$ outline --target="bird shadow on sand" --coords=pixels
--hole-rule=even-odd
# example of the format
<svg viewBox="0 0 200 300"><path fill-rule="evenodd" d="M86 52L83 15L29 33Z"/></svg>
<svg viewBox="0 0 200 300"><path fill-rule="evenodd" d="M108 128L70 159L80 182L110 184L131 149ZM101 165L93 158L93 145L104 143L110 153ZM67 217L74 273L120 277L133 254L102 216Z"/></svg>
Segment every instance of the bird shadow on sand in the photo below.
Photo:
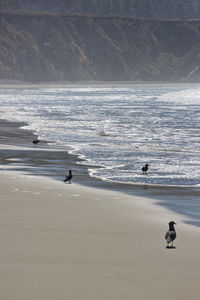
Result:
<svg viewBox="0 0 200 300"><path fill-rule="evenodd" d="M174 246L166 246L166 249L176 249L176 247Z"/></svg>

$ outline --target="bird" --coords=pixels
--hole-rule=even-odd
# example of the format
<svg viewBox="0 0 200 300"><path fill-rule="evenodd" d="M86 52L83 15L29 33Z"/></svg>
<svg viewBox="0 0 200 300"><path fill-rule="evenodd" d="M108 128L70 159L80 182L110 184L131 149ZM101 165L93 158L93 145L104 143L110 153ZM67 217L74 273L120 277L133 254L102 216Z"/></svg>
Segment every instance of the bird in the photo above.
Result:
<svg viewBox="0 0 200 300"><path fill-rule="evenodd" d="M150 164L145 164L144 168L143 166L142 169L143 173L146 173L148 169L149 165Z"/></svg>
<svg viewBox="0 0 200 300"><path fill-rule="evenodd" d="M169 229L166 233L165 235L165 239L167 243L167 248L173 248L173 241L175 240L176 236L176 232L174 226L174 225L178 225L173 221L170 221L169 224ZM168 245L171 243L171 246Z"/></svg>
<svg viewBox="0 0 200 300"><path fill-rule="evenodd" d="M41 140L35 139L31 142L34 144L38 144L40 141Z"/></svg>
<svg viewBox="0 0 200 300"><path fill-rule="evenodd" d="M72 175L72 170L69 170L69 174L65 176L64 182L67 183L65 182L71 183L71 180L73 176Z"/></svg>

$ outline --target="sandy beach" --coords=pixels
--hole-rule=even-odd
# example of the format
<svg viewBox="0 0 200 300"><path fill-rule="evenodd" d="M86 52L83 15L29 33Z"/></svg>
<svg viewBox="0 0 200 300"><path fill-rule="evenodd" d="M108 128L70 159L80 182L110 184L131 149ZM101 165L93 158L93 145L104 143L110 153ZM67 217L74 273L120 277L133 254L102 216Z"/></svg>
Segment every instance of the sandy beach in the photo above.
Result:
<svg viewBox="0 0 200 300"><path fill-rule="evenodd" d="M182 222L182 216L156 204L158 200L146 197L132 195L116 190L89 187L76 183L76 179L70 184L65 184L48 176L32 175L28 172L18 170L5 162L1 165L0 180L1 191L0 204L0 300L57 300L124 299L155 299L169 300L198 299L200 294L199 288L200 264L198 257L200 248L199 228ZM177 238L174 243L175 249L166 249L164 237L170 220L176 221ZM19 151L23 154L22 148L17 145L22 136L12 130L12 134L16 137L15 146L1 144L1 150ZM31 135L24 140L24 145L28 146ZM30 151L36 151L33 147L29 145ZM1 138L1 143L6 140Z"/></svg>

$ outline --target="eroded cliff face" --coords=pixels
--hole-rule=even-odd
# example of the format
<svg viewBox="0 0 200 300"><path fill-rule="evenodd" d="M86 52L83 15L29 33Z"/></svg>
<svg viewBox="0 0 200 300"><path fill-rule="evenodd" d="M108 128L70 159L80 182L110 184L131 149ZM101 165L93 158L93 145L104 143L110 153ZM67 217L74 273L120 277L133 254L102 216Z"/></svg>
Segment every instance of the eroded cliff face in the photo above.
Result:
<svg viewBox="0 0 200 300"><path fill-rule="evenodd" d="M199 67L200 41L200 21L151 21L128 17L100 17L77 15L57 15L41 13L0 13L0 78L9 79L25 80L35 82L65 80L71 81L92 80L165 80L180 80L185 79L198 81L200 77Z"/></svg>

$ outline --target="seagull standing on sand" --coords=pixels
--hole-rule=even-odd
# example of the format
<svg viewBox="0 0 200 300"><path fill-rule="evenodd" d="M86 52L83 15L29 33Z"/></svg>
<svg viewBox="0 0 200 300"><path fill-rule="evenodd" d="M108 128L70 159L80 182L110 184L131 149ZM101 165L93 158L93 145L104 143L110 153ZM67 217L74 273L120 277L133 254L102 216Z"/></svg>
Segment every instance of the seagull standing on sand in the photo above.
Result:
<svg viewBox="0 0 200 300"><path fill-rule="evenodd" d="M143 166L142 169L143 173L146 173L148 169L149 165L150 164L145 164L144 168Z"/></svg>
<svg viewBox="0 0 200 300"><path fill-rule="evenodd" d="M173 241L175 240L176 236L176 232L174 226L175 225L177 224L173 221L172 221L170 222L169 223L169 230L166 232L165 239L167 243L167 248L173 248ZM168 245L171 243L171 246Z"/></svg>
<svg viewBox="0 0 200 300"><path fill-rule="evenodd" d="M72 170L69 170L69 174L65 176L64 182L67 183L65 182L71 183L71 180L73 176L72 175Z"/></svg>

